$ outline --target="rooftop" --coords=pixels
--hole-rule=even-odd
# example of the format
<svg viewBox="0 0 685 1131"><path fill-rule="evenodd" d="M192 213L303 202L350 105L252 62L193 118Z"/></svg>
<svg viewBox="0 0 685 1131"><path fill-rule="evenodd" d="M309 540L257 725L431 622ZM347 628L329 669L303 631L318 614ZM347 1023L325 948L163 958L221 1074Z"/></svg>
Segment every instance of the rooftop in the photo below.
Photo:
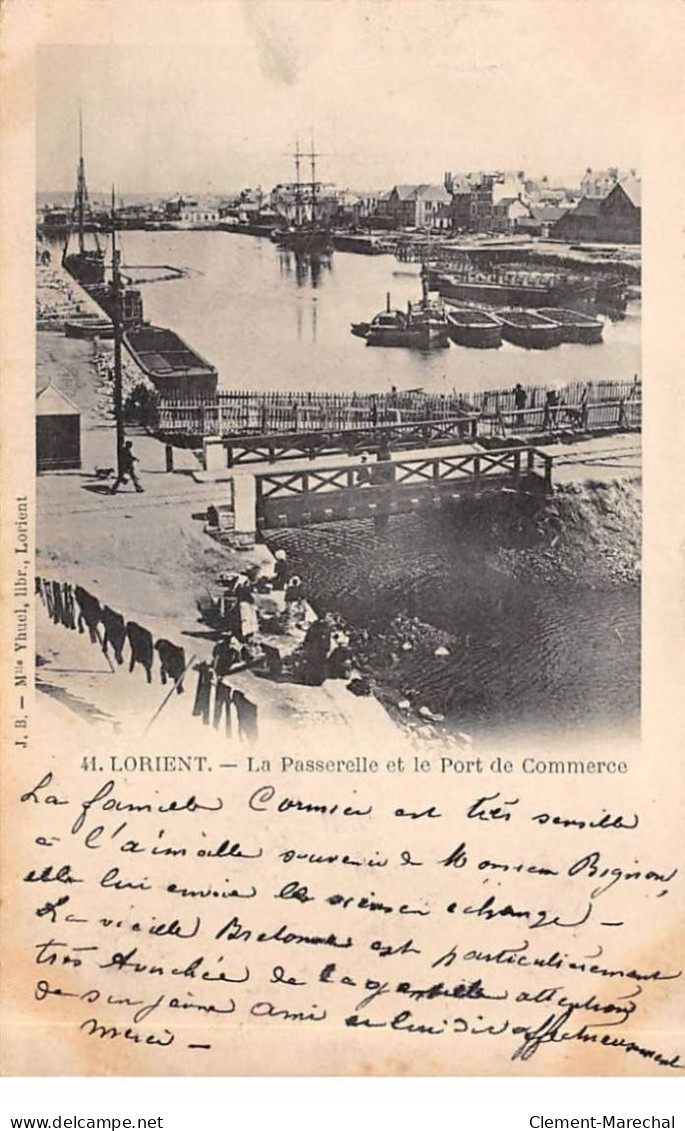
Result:
<svg viewBox="0 0 685 1131"><path fill-rule="evenodd" d="M620 187L628 197L632 204L637 208L641 208L641 179L630 175L618 183Z"/></svg>

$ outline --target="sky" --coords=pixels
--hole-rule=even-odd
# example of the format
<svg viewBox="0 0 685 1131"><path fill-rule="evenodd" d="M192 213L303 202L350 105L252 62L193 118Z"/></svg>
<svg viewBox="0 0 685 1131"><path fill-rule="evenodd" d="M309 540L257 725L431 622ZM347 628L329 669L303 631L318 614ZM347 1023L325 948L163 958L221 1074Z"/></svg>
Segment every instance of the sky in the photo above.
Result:
<svg viewBox="0 0 685 1131"><path fill-rule="evenodd" d="M78 150L78 106L82 104L87 175L91 192L106 192L114 182L119 193L226 192L257 183L266 188L293 177L291 153L297 135L304 145L315 137L322 179L355 189L387 188L398 182L441 181L445 170L512 169L578 183L586 167L640 167L642 86L649 69L641 6L626 9L610 0L322 0L210 0L185 5L183 18L175 4L141 2L146 18L139 28L125 24L87 36L93 43L42 45L37 54L37 190L61 191L73 188Z"/></svg>

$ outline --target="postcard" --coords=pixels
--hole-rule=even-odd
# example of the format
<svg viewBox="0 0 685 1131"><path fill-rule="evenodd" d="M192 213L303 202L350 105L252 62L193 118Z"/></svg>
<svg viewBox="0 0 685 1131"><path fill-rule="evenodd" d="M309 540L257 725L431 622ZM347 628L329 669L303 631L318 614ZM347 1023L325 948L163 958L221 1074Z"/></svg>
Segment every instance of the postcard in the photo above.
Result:
<svg viewBox="0 0 685 1131"><path fill-rule="evenodd" d="M2 11L2 380L3 1074L202 1076L268 1075L679 1076L685 1064L683 1013L683 442L679 339L682 322L682 6L672 3L497 0L208 1L8 0Z"/></svg>

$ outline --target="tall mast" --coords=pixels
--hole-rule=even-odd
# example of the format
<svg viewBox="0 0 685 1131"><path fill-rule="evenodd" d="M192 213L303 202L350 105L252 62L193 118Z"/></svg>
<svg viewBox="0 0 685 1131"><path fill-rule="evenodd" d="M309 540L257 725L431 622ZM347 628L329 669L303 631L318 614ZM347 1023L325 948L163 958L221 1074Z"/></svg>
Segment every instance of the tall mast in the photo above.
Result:
<svg viewBox="0 0 685 1131"><path fill-rule="evenodd" d="M295 226L299 227L301 223L301 180L300 171L301 155L299 145L299 137L297 137L294 158L295 162L296 176L295 201Z"/></svg>
<svg viewBox="0 0 685 1131"><path fill-rule="evenodd" d="M78 230L79 253L84 253L84 227L87 192L83 153L83 135L82 108L79 103L79 159L77 173L77 183L75 201L75 207Z"/></svg>
<svg viewBox="0 0 685 1131"><path fill-rule="evenodd" d="M84 232L86 217L89 211L89 204L88 193L85 175L85 166L83 152L83 132L82 109L79 103L79 158L77 172L77 182L75 194L73 212L77 223L79 252L83 254L85 249ZM95 231L95 242L98 253L101 252L99 239Z"/></svg>
<svg viewBox="0 0 685 1131"><path fill-rule="evenodd" d="M312 209L312 224L316 225L316 195L317 191L316 174L316 159L318 155L314 149L314 143L313 136L312 134L311 143L311 150L310 154L311 168L311 187Z"/></svg>

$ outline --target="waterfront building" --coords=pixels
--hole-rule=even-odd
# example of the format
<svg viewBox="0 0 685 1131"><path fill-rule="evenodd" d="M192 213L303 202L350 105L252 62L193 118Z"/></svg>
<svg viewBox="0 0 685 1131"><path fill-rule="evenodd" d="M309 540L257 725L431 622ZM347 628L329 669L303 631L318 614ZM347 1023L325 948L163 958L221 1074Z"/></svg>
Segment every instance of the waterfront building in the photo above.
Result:
<svg viewBox="0 0 685 1131"><path fill-rule="evenodd" d="M376 192L357 192L347 189L338 191L338 209L334 218L335 225L345 226L372 226L379 213L379 205L383 195L389 195Z"/></svg>
<svg viewBox="0 0 685 1131"><path fill-rule="evenodd" d="M493 188L495 177L491 174L477 174L472 184L470 203L470 231L485 233L492 230L493 208Z"/></svg>
<svg viewBox="0 0 685 1131"><path fill-rule="evenodd" d="M207 202L201 202L197 199L185 198L180 194L164 203L164 216L167 221L179 226L191 228L216 223L220 218L220 210L216 204Z"/></svg>
<svg viewBox="0 0 685 1131"><path fill-rule="evenodd" d="M196 201L188 201L183 203L181 210L180 217L181 223L190 227L199 226L218 222L220 216L218 208L207 204L203 204Z"/></svg>
<svg viewBox="0 0 685 1131"><path fill-rule="evenodd" d="M489 232L493 230L493 199L494 187L502 174L478 172L465 174L445 172L444 187L452 198L450 210L453 228L477 232Z"/></svg>
<svg viewBox="0 0 685 1131"><path fill-rule="evenodd" d="M395 185L389 195L386 206L387 214L393 218L397 227L424 228L422 229L448 228L452 226L451 203L451 195L445 186L437 184L420 184L418 185Z"/></svg>
<svg viewBox="0 0 685 1131"><path fill-rule="evenodd" d="M608 241L624 243L639 243L641 239L641 181L633 175L616 184L605 197L583 197L577 206L558 220L551 232L554 238L569 240Z"/></svg>
<svg viewBox="0 0 685 1131"><path fill-rule="evenodd" d="M581 195L586 198L605 198L617 184L629 176L635 177L635 170L621 171L616 167L600 170L594 170L588 167L581 181L580 187Z"/></svg>
<svg viewBox="0 0 685 1131"><path fill-rule="evenodd" d="M531 204L530 209L532 218L529 224L526 220L520 222L519 227L533 234L548 238L557 222L570 211L572 205L568 204L564 205L545 203Z"/></svg>
<svg viewBox="0 0 685 1131"><path fill-rule="evenodd" d="M451 197L443 185L435 185L430 184L418 186L415 192L416 207L415 212L415 227L429 229L445 229L451 227L451 215L449 209L451 202Z"/></svg>
<svg viewBox="0 0 685 1131"><path fill-rule="evenodd" d="M508 234L526 226L523 222L533 219L530 206L519 197L504 197L493 204L492 219L492 231Z"/></svg>
<svg viewBox="0 0 685 1131"><path fill-rule="evenodd" d="M452 222L452 228L457 231L465 231L470 230L472 213L471 209L472 195L472 187L467 178L459 178L450 181L451 204L450 206Z"/></svg>
<svg viewBox="0 0 685 1131"><path fill-rule="evenodd" d="M419 186L410 184L397 184L390 190L386 204L387 213L397 227L416 227L416 202L415 193Z"/></svg>

